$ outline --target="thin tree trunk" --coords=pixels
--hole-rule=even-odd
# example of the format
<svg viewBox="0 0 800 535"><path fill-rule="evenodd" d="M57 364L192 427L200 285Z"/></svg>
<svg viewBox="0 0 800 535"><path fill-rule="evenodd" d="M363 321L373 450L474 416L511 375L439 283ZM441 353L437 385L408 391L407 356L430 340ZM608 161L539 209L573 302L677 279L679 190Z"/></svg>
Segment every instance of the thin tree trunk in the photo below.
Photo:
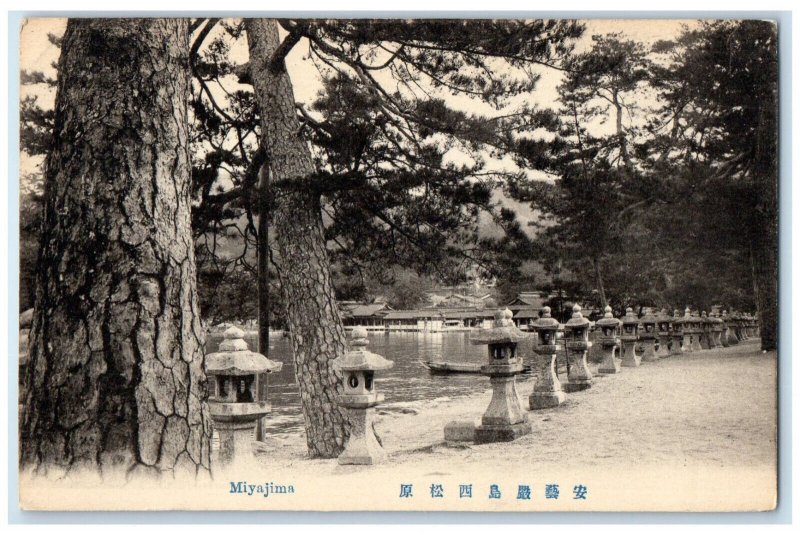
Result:
<svg viewBox="0 0 800 535"><path fill-rule="evenodd" d="M761 344L763 350L777 350L778 322L778 156L777 90L776 81L760 103L756 135L755 160L753 168L754 178L754 219L749 229L750 237L750 248L755 300L758 310Z"/></svg>
<svg viewBox="0 0 800 535"><path fill-rule="evenodd" d="M750 257L753 276L754 293L759 319L761 346L762 350L772 350L777 349L777 330L778 314L777 291L778 274L777 257L777 222L774 218L766 217L756 217L759 222L751 231Z"/></svg>
<svg viewBox="0 0 800 535"><path fill-rule="evenodd" d="M104 472L206 472L209 468L210 430L206 403L202 329L195 287L195 263L190 221L190 169L187 100L189 85L187 19L70 19L63 39L55 114L54 147L47 159L45 186L45 218L38 266L36 299L21 425L21 465L52 474L85 468Z"/></svg>
<svg viewBox="0 0 800 535"><path fill-rule="evenodd" d="M277 20L247 18L245 22L250 54L250 73L260 114L262 142L265 148L271 180L286 186L277 197L272 219L277 257L275 261L292 342L295 371L300 391L308 447L311 456L332 457L340 453L348 435L347 415L336 400L342 389L341 378L331 366L331 361L344 353L345 335L332 286L323 230L320 195L304 185L315 171L309 147L300 137L292 85L282 60L273 65L272 58L280 43Z"/></svg>
<svg viewBox="0 0 800 535"><path fill-rule="evenodd" d="M627 144L623 126L622 115L623 117L623 108L619 100L618 94L615 91L613 95L613 100L616 112L616 134L618 138L620 153L622 159L626 170L630 171L631 166L630 157L627 148Z"/></svg>
<svg viewBox="0 0 800 535"><path fill-rule="evenodd" d="M592 262L594 270L596 282L601 299L601 308L604 310L607 305L607 301L602 277L600 268L599 259L595 257L592 258Z"/></svg>
<svg viewBox="0 0 800 535"><path fill-rule="evenodd" d="M266 166L262 166L259 175L258 195L259 215L257 237L258 241L257 252L258 317L259 352L269 358L269 324L270 310L269 287L269 247L268 243L269 219L268 215L269 207L269 185L268 178L269 172ZM268 401L268 394L269 374L262 374L259 378L259 387L258 398L262 401ZM266 417L259 420L256 427L256 440L263 441L265 437L264 425Z"/></svg>
<svg viewBox="0 0 800 535"><path fill-rule="evenodd" d="M260 175L260 181L258 187L258 203L259 207L257 264L258 290L259 341L259 352L267 356L269 351L269 309L270 305L269 294L269 247L268 243L269 219L268 213L269 209L269 185L268 178L269 170L263 165Z"/></svg>

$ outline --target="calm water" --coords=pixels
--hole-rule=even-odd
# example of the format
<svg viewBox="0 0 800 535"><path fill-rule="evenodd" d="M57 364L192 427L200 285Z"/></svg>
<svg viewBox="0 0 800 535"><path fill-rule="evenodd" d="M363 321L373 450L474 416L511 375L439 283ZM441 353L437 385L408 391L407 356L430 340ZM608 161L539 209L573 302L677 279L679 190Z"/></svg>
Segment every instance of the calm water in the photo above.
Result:
<svg viewBox="0 0 800 535"><path fill-rule="evenodd" d="M477 374L432 375L420 362L441 353L446 361L474 362L484 362L487 347L469 344L469 333L370 333L368 349L394 361L394 368L376 373L376 386L385 396L384 406L404 406L443 397L452 398L487 389L489 385L488 378ZM301 430L303 421L291 354L289 338L276 337L270 339L269 358L283 363L282 371L269 377L269 400L272 405L272 411L268 419L272 432ZM208 352L215 352L222 337L221 333L208 334L206 348ZM245 338L251 349L258 348L258 333L247 333ZM530 375L522 375L517 379L523 381L531 380Z"/></svg>

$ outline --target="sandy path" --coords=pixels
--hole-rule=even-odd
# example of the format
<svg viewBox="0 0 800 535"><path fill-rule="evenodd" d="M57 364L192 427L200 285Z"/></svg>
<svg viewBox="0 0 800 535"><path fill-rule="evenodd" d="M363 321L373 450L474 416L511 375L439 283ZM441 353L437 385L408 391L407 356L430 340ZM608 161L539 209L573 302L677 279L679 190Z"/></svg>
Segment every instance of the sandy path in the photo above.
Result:
<svg viewBox="0 0 800 535"><path fill-rule="evenodd" d="M217 466L213 479L202 483L173 482L125 488L124 508L343 510L565 511L570 510L619 511L735 511L772 509L776 494L776 353L761 354L755 340L731 348L699 352L623 369L618 375L598 376L591 389L568 395L566 403L558 408L528 413L534 432L511 443L448 446L443 440L443 425L454 419L479 419L491 399L488 389L467 397L399 406L377 417L376 425L390 458L375 466L340 466L335 459L308 459L303 434L273 434L260 446L253 462L243 462L226 470ZM68 480L57 484L43 480L22 486L21 501L31 508L115 509L123 506L118 493L109 492L109 486ZM233 481L251 484L278 485L295 489L291 494L232 493ZM544 489L553 482L561 486L561 499L547 499ZM528 379L518 386L525 407L534 382ZM589 489L587 500L576 500L572 494L579 483ZM531 500L517 499L518 486L531 485ZM460 497L461 484L472 484L474 498ZM413 485L413 497L400 498L401 484ZM488 497L492 484L502 491L502 500ZM432 497L432 485L442 485L443 497Z"/></svg>
<svg viewBox="0 0 800 535"><path fill-rule="evenodd" d="M609 376L596 375L592 389L568 395L565 403L558 408L528 412L534 433L502 446L504 455L498 459L497 445L470 445L465 448L451 448L443 445L443 426L453 419L479 419L491 397L488 390L468 397L429 403L416 414L377 415L376 425L393 465L431 461L431 452L449 457L455 456L468 463L489 460L495 465L504 458L513 464L520 461L545 467L565 463L575 467L603 464L697 464L721 466L758 465L774 466L776 461L776 358L774 353L762 354L755 343L745 343L734 347L667 358L635 368L623 368L621 373ZM304 436L273 436L258 459L265 463L316 464L322 462L305 459ZM517 386L524 408L534 382L528 381Z"/></svg>

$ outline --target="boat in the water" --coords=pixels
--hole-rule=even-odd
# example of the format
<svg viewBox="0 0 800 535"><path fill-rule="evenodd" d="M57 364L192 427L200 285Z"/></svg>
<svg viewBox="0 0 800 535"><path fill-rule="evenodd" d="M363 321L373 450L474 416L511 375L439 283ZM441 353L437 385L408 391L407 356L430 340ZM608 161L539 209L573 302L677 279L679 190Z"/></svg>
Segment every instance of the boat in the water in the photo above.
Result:
<svg viewBox="0 0 800 535"><path fill-rule="evenodd" d="M481 373L482 363L460 362L446 361L435 358L429 360L421 361L422 365L428 369L430 373L435 375L444 374L477 374ZM531 371L531 366L524 364L522 373L527 373Z"/></svg>
<svg viewBox="0 0 800 535"><path fill-rule="evenodd" d="M480 373L482 364L478 363L454 362L449 362L437 360L428 360L421 363L429 370L431 374L473 373L472 374Z"/></svg>

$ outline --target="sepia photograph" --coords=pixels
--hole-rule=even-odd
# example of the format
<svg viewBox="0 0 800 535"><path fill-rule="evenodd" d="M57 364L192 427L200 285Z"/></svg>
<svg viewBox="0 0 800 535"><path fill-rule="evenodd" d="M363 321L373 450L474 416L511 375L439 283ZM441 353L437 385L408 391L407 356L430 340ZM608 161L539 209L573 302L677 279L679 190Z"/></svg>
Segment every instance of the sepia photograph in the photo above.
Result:
<svg viewBox="0 0 800 535"><path fill-rule="evenodd" d="M764 17L672 18L550 18L480 15L258 18L247 15L110 17L89 12L72 17L24 16L18 25L18 148L18 287L18 365L8 384L15 410L19 508L23 511L190 511L770 512L779 502L778 208L779 192L779 22Z"/></svg>

